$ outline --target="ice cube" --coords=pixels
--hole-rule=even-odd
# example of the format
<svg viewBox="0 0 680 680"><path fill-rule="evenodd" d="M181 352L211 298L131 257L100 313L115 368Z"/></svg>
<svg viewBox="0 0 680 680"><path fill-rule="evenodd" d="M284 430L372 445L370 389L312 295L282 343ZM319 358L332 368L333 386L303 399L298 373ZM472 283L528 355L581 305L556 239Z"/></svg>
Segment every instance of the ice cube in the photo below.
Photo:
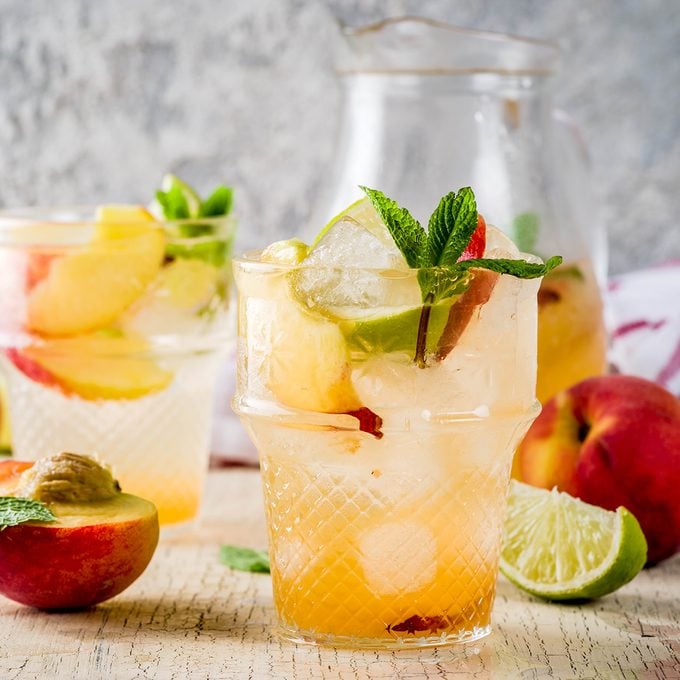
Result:
<svg viewBox="0 0 680 680"><path fill-rule="evenodd" d="M312 249L295 278L293 285L298 299L309 307L324 310L342 318L355 318L373 315L376 307L395 306L412 306L420 304L420 292L414 270L410 269L384 226L379 230L375 225L369 230L351 217L343 217L334 224Z"/></svg>
<svg viewBox="0 0 680 680"><path fill-rule="evenodd" d="M412 521L384 523L368 530L360 536L358 544L361 565L368 586L376 595L390 595L419 590L435 579L437 567L436 560L436 541L431 531L422 525Z"/></svg>

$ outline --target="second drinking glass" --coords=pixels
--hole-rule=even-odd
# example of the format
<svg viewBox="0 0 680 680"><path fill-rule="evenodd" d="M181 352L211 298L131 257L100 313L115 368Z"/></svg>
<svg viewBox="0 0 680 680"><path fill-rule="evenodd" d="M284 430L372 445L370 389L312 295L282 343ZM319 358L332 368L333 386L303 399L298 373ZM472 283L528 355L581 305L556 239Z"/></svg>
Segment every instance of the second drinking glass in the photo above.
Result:
<svg viewBox="0 0 680 680"><path fill-rule="evenodd" d="M153 500L162 523L189 521L197 513L208 459L215 379L219 362L232 336L229 305L229 256L235 226L228 216L166 222L157 220L143 208L134 206L109 206L96 213L91 209L20 210L0 213L0 363L7 381L14 456L28 461L63 451L94 454L110 466L125 491Z"/></svg>

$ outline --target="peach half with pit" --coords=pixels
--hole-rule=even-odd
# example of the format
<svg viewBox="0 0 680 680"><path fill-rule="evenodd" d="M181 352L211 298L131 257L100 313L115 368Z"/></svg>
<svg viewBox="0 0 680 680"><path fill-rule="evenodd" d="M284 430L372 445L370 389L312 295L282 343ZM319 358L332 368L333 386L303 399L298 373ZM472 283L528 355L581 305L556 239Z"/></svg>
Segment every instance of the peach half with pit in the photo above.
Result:
<svg viewBox="0 0 680 680"><path fill-rule="evenodd" d="M159 527L156 508L150 501L122 492L108 470L89 457L68 453L63 453L34 462L0 461L0 495L6 498L33 500L43 504L55 517L50 521L28 521L4 527L0 534L0 593L13 601L41 609L74 609L92 606L119 594L140 576L150 562L158 541Z"/></svg>

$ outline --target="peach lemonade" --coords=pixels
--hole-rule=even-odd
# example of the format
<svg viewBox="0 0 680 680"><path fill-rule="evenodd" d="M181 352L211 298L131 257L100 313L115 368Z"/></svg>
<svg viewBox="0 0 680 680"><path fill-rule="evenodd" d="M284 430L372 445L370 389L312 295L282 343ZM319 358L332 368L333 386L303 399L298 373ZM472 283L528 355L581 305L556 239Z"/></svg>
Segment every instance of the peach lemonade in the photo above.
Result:
<svg viewBox="0 0 680 680"><path fill-rule="evenodd" d="M440 645L480 638L489 633L512 452L535 415L537 292L541 277L561 261L522 257L512 242L478 215L473 192L467 188L443 197L425 229L406 210L377 190L364 189L366 196L329 223L310 246L296 239L279 242L234 262L239 296L238 386L234 406L259 449L269 532L271 566L280 633L289 640L350 646L383 647Z"/></svg>
<svg viewBox="0 0 680 680"><path fill-rule="evenodd" d="M152 208L133 205L109 205L98 209L18 210L0 213L0 362L5 373L12 426L12 446L15 457L29 461L67 451L95 454L108 463L126 490L154 501L163 524L190 519L196 513L207 463L213 395L217 363L229 340L228 257L234 228L230 218L231 190L221 186L204 202L182 181L169 175Z"/></svg>
<svg viewBox="0 0 680 680"><path fill-rule="evenodd" d="M586 259L570 261L559 267L544 278L538 294L538 355L537 395L543 404L555 394L589 377L605 374L607 366L606 351L607 343L601 296L591 262Z"/></svg>

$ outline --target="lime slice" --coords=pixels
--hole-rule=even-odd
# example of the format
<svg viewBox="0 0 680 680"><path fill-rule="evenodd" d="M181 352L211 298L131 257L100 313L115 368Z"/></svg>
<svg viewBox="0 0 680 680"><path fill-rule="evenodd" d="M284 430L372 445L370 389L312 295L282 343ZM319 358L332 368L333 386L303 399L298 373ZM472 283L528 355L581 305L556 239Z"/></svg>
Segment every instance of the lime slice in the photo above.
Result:
<svg viewBox="0 0 680 680"><path fill-rule="evenodd" d="M616 590L634 578L646 562L647 544L639 524L635 517L622 506L613 512L585 503L565 493L537 488L512 480L500 566L501 572L515 585L537 596L551 600L576 600L600 597Z"/></svg>
<svg viewBox="0 0 680 680"><path fill-rule="evenodd" d="M190 217L194 217L198 216L200 212L201 200L196 191L188 184L175 175L170 173L163 176L161 186L162 190L167 192L174 188L176 188L180 190L187 202Z"/></svg>
<svg viewBox="0 0 680 680"><path fill-rule="evenodd" d="M407 352L412 355L415 351L422 306L418 306L396 314L388 307L384 315L377 315L373 318L354 321L341 321L340 326L351 350L367 353ZM436 349L449 317L451 306L457 298L450 298L439 304L432 306L428 327L426 353L433 353Z"/></svg>
<svg viewBox="0 0 680 680"><path fill-rule="evenodd" d="M337 222L343 218L348 217L356 221L382 241L385 241L386 235L388 245L393 246L392 241L381 219L368 198L364 197L356 201L335 216L323 227L314 240L311 245L310 250L314 249L319 242L333 226Z"/></svg>

